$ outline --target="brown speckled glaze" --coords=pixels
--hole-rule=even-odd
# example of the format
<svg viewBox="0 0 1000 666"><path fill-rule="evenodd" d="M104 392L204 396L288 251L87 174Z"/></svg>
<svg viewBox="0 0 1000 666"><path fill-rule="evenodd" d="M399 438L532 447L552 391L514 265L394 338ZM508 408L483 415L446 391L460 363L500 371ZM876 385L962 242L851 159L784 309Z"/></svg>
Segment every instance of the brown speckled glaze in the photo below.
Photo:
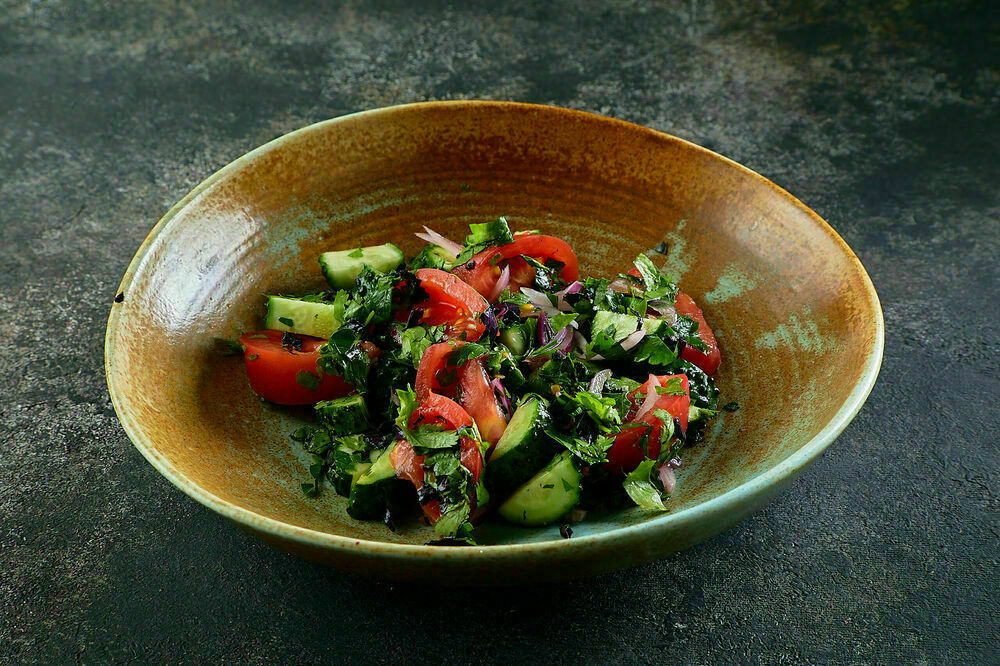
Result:
<svg viewBox="0 0 1000 666"><path fill-rule="evenodd" d="M565 109L499 102L442 102L380 109L320 123L275 140L212 175L167 214L146 239L122 280L123 301L112 308L106 339L106 368L111 395L126 432L145 457L184 492L277 547L346 569L392 578L459 584L500 584L575 577L636 564L682 549L719 532L761 507L834 439L861 407L877 376L883 345L882 316L876 293L855 255L819 216L772 183L725 158L676 138L628 123ZM302 496L305 469L287 437L302 414L262 403L247 386L240 358L220 356L214 338L231 338L262 323L262 293L313 290L323 284L315 259L320 251L393 241L410 254L422 244L412 236L422 223L460 240L467 224L505 214L515 228L536 228L565 238L578 250L582 274L607 275L626 269L631 257L665 240L671 249L660 259L702 306L720 341L724 362L718 379L725 401L739 401L740 411L720 414L703 445L688 452L668 514L625 511L587 519L564 541L555 527L528 529L492 524L481 527L481 548L438 548L421 545L432 535L417 525L392 533L379 523L356 522L345 515L345 501L329 490L316 500Z"/></svg>

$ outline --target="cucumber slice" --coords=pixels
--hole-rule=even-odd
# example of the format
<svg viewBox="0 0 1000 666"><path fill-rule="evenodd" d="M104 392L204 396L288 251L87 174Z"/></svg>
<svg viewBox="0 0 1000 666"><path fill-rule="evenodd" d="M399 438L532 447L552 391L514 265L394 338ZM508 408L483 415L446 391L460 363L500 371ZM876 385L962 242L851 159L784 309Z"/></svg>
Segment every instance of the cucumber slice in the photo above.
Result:
<svg viewBox="0 0 1000 666"><path fill-rule="evenodd" d="M356 278L366 265L375 270L386 273L391 271L404 261L405 257L401 250L395 245L391 243L376 246L370 246L352 250L334 251L322 253L318 259L324 276L329 284L335 288L347 288L352 286Z"/></svg>
<svg viewBox="0 0 1000 666"><path fill-rule="evenodd" d="M553 442L544 432L551 420L545 403L539 396L527 395L517 408L488 460L486 477L497 494L504 497L529 480L550 459L553 449Z"/></svg>
<svg viewBox="0 0 1000 666"><path fill-rule="evenodd" d="M616 342L620 342L638 329L639 325L639 318L635 316L626 314L618 313L602 310L598 310L593 314L592 325L592 331L595 333L604 331L610 327L613 330L612 337Z"/></svg>
<svg viewBox="0 0 1000 666"><path fill-rule="evenodd" d="M529 526L538 526L553 523L574 508L579 503L581 475L574 465L569 451L564 451L553 458L549 464L522 486L499 507L499 514L505 519L513 523Z"/></svg>
<svg viewBox="0 0 1000 666"><path fill-rule="evenodd" d="M324 338L328 338L339 328L341 324L334 315L334 305L329 302L309 301L281 296L269 295L267 299L267 314L265 320L265 328Z"/></svg>
<svg viewBox="0 0 1000 666"><path fill-rule="evenodd" d="M413 485L397 477L391 462L391 454L394 444L382 452L367 471L358 478L351 488L347 510L351 517L361 520L378 520L384 517L386 509L401 504L400 496Z"/></svg>
<svg viewBox="0 0 1000 666"><path fill-rule="evenodd" d="M362 435L353 435L337 439L328 473L328 477L337 493L345 497L349 496L352 487L362 475L370 469L371 465L365 454L366 445Z"/></svg>
<svg viewBox="0 0 1000 666"><path fill-rule="evenodd" d="M315 415L337 435L351 435L363 432L370 428L368 411L364 398L360 395L356 394L330 400L318 402L314 408Z"/></svg>
<svg viewBox="0 0 1000 666"><path fill-rule="evenodd" d="M503 344L514 354L518 356L524 354L527 348L530 343L531 337L526 324L519 324L503 330L499 333L499 341Z"/></svg>

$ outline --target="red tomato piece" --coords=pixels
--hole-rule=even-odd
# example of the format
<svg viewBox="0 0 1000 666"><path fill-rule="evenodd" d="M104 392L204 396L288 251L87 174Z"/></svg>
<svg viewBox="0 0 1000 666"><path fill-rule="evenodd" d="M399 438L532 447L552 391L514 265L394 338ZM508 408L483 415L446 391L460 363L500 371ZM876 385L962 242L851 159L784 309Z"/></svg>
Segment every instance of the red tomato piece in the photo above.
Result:
<svg viewBox="0 0 1000 666"><path fill-rule="evenodd" d="M271 402L287 405L310 404L347 395L355 389L340 377L322 372L318 367L319 349L327 340L308 336L295 336L302 340L301 350L282 345L283 331L262 330L242 335L240 341L245 349L244 355L245 365L251 388L261 397ZM306 378L300 384L301 373L311 373L317 384L314 390L306 387L312 380Z"/></svg>
<svg viewBox="0 0 1000 666"><path fill-rule="evenodd" d="M458 385L458 368L447 363L452 353L464 345L464 341L456 341L436 343L426 348L421 357L418 365L415 383L416 398L420 401L426 400L430 393L438 393L453 396Z"/></svg>
<svg viewBox="0 0 1000 666"><path fill-rule="evenodd" d="M463 365L458 371L459 383L461 390L461 404L475 421L482 437L492 445L495 445L505 430L507 423L482 363L479 359L472 359Z"/></svg>
<svg viewBox="0 0 1000 666"><path fill-rule="evenodd" d="M660 453L660 434L663 424L661 420L653 415L655 410L663 409L680 421L681 434L687 430L690 402L689 382L686 374L666 376L651 376L646 382L628 394L632 407L625 421L627 423L643 423L643 427L624 428L616 437L614 443L608 453L608 461L604 466L612 472L622 474L632 471L646 456L654 460ZM655 387L665 387L668 380L680 378L684 394L675 396L667 394L660 395L656 398L652 408L637 419L636 415L650 391L655 391ZM647 447L648 451L644 452L640 445L642 436L648 434Z"/></svg>
<svg viewBox="0 0 1000 666"><path fill-rule="evenodd" d="M521 255L528 256L542 262L553 260L563 264L560 274L561 279L567 282L575 281L579 276L577 257L568 243L556 237L536 234L523 234L515 237L513 243L487 249L474 256L468 263L454 268L452 272L477 290L480 294L489 297L494 290L505 264L510 268L510 287L512 292L532 283L534 279L535 269L522 259Z"/></svg>
<svg viewBox="0 0 1000 666"><path fill-rule="evenodd" d="M707 322L702 311L696 304L692 298L683 292L678 292L675 304L675 308L678 314L688 316L698 322L697 334L708 349L706 353L688 346L683 347L680 355L682 359L687 360L696 365L710 375L715 375L721 363L721 353L713 331Z"/></svg>
<svg viewBox="0 0 1000 666"><path fill-rule="evenodd" d="M425 473L422 467L425 457L417 455L408 440L398 440L390 455L390 460L397 477L409 480L418 491L423 486ZM432 525L441 517L440 502L436 499L420 505Z"/></svg>
<svg viewBox="0 0 1000 666"><path fill-rule="evenodd" d="M478 340L486 329L481 320L481 315L490 304L474 289L454 275L438 269L424 268L415 272L421 286L428 293L428 300L415 306L424 310L421 322L433 325L447 324L449 336L470 341Z"/></svg>

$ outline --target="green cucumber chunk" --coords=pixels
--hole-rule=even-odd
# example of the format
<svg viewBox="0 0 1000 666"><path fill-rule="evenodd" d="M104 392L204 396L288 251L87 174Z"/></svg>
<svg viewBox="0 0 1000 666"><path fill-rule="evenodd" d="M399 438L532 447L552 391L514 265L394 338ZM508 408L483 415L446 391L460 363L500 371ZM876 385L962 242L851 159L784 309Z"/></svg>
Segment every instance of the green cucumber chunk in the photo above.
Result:
<svg viewBox="0 0 1000 666"><path fill-rule="evenodd" d="M378 520L384 518L387 507L400 505L400 496L408 487L412 488L412 484L397 477L391 461L391 453L395 443L382 452L371 465L372 466L356 480L350 490L347 512L350 516L359 520Z"/></svg>
<svg viewBox="0 0 1000 666"><path fill-rule="evenodd" d="M544 433L551 421L545 402L538 396L529 394L521 401L493 451L487 464L486 476L492 488L503 498L526 482L550 460L553 450L552 440Z"/></svg>
<svg viewBox="0 0 1000 666"><path fill-rule="evenodd" d="M341 325L335 316L333 302L310 301L282 296L268 295L267 300L267 314L265 320L265 328L312 336L322 338L329 338Z"/></svg>
<svg viewBox="0 0 1000 666"><path fill-rule="evenodd" d="M365 452L366 444L362 435L351 435L336 439L330 466L327 475L336 492L345 497L349 496L352 487L362 475L370 469L371 465Z"/></svg>
<svg viewBox="0 0 1000 666"><path fill-rule="evenodd" d="M519 324L503 330L499 333L499 341L507 347L514 355L519 356L523 355L531 342L531 338L527 324Z"/></svg>
<svg viewBox="0 0 1000 666"><path fill-rule="evenodd" d="M580 500L580 489L581 475L574 465L569 451L564 451L553 458L549 464L523 485L498 508L500 516L513 523L529 526L539 526L556 522L574 508Z"/></svg>
<svg viewBox="0 0 1000 666"><path fill-rule="evenodd" d="M319 261L323 274L330 286L337 288L350 288L366 265L377 271L387 273L391 271L404 261L405 257L401 250L395 245L391 243L381 245L364 247L353 250L334 251L322 253L319 257Z"/></svg>
<svg viewBox="0 0 1000 666"><path fill-rule="evenodd" d="M609 328L612 329L611 337L617 342L621 341L637 330L639 326L639 318L633 315L618 313L602 310L598 310L593 314L592 325L592 330L595 334L598 332L602 332Z"/></svg>
<svg viewBox="0 0 1000 666"><path fill-rule="evenodd" d="M370 429L369 415L364 398L359 393L330 400L322 401L315 404L314 411L319 420L331 430L335 435L351 435L364 432Z"/></svg>

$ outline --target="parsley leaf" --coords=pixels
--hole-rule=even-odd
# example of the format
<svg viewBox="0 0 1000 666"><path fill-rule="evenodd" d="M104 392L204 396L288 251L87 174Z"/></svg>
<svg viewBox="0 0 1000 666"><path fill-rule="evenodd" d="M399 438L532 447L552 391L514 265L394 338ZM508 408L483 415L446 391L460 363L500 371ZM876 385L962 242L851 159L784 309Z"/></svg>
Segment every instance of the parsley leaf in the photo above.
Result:
<svg viewBox="0 0 1000 666"><path fill-rule="evenodd" d="M452 354L448 364L450 366L461 366L471 360L484 356L490 352L489 348L481 344L475 343L467 343Z"/></svg>
<svg viewBox="0 0 1000 666"><path fill-rule="evenodd" d="M665 395L678 396L687 395L687 392L684 390L682 381L680 377L674 377L667 380L666 386L656 386L655 388L657 395Z"/></svg>
<svg viewBox="0 0 1000 666"><path fill-rule="evenodd" d="M410 361L415 369L418 366L424 351L431 345L444 339L445 331L445 325L433 327L417 326L404 330L401 335L401 345L400 356Z"/></svg>
<svg viewBox="0 0 1000 666"><path fill-rule="evenodd" d="M661 490L654 483L651 479L651 475L656 465L656 460L645 460L638 465L634 471L627 475L623 483L623 488L632 500L641 508L651 510L667 511L668 509L664 503Z"/></svg>
<svg viewBox="0 0 1000 666"><path fill-rule="evenodd" d="M363 255L362 247L361 249L360 245L357 249L347 254L348 257L353 258L361 258Z"/></svg>
<svg viewBox="0 0 1000 666"><path fill-rule="evenodd" d="M432 450L453 448L459 444L459 435L457 431L444 430L442 426L437 424L419 424L414 428L409 427L413 412L418 405L415 393L411 388L395 390L400 402L395 423L418 455L423 455Z"/></svg>
<svg viewBox="0 0 1000 666"><path fill-rule="evenodd" d="M513 243L513 237L505 217L500 217L491 222L470 224L470 233L465 240L465 249L458 255L457 263L465 263L475 255L488 247Z"/></svg>
<svg viewBox="0 0 1000 666"><path fill-rule="evenodd" d="M573 436L573 433L563 432L551 427L546 430L547 435L563 446L579 459L588 464L596 464L607 462L607 452L614 443L614 436L599 435L589 438Z"/></svg>
<svg viewBox="0 0 1000 666"><path fill-rule="evenodd" d="M321 376L305 370L299 370L295 376L296 382L300 385L311 391L317 390L321 380Z"/></svg>
<svg viewBox="0 0 1000 666"><path fill-rule="evenodd" d="M367 385L368 372L371 362L367 352L360 345L361 341L356 333L347 327L342 327L333 333L327 343L320 347L320 357L318 361L320 368L329 374L337 375L353 386L361 393L365 392Z"/></svg>

